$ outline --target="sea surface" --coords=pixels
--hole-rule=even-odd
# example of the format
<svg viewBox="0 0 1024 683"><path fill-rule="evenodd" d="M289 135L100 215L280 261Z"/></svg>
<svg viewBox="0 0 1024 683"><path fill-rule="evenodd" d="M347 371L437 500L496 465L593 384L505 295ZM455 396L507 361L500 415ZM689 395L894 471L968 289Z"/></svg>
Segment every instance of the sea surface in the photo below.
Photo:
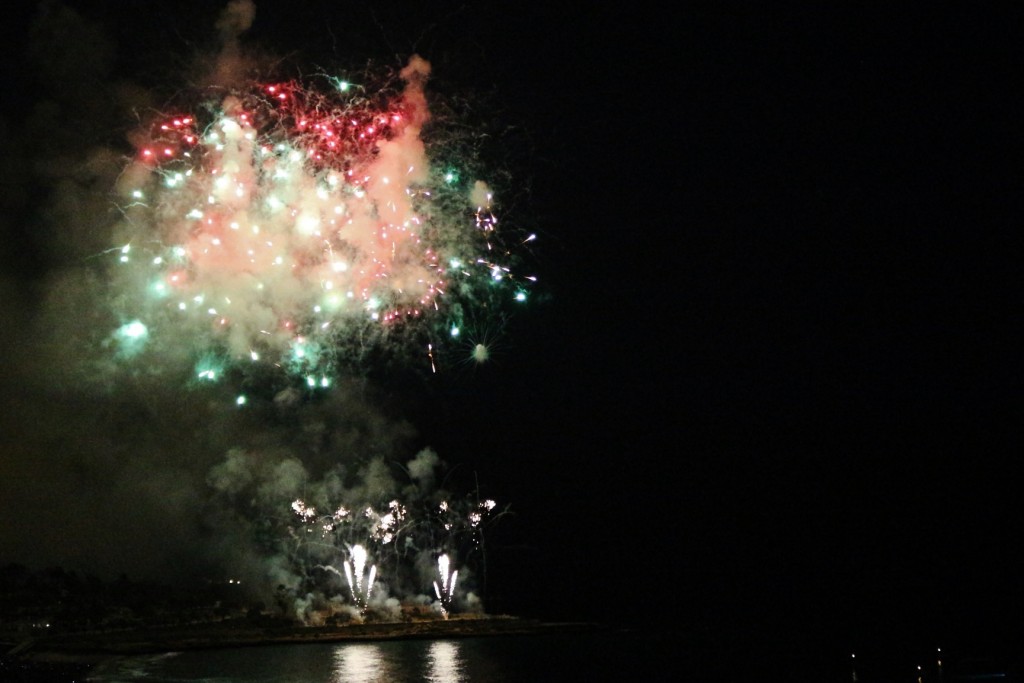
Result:
<svg viewBox="0 0 1024 683"><path fill-rule="evenodd" d="M815 638L745 629L701 631L666 628L600 628L595 630L447 639L273 645L174 652L110 660L91 669L86 680L98 683L146 682L151 683L401 683L411 682L462 683L542 683L546 681L712 683L769 680L850 683L951 683L957 680L998 680L1004 683L1020 680L1020 658L977 658L978 650L956 652L956 648L917 650L880 643L862 649L853 657L850 651Z"/></svg>
<svg viewBox="0 0 1024 683"><path fill-rule="evenodd" d="M510 683L548 681L682 681L687 662L680 639L669 633L601 632L422 640L274 645L228 649L200 650L140 656L108 661L92 669L87 680L97 683L144 681L151 683L394 683L414 682L459 683Z"/></svg>

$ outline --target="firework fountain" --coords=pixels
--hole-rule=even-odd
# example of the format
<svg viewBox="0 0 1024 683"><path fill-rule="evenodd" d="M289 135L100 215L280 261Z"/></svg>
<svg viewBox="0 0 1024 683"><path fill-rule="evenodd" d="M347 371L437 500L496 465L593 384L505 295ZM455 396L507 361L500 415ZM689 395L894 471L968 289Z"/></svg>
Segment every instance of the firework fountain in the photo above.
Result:
<svg viewBox="0 0 1024 683"><path fill-rule="evenodd" d="M458 571L454 570L449 571L450 560L448 554L442 554L438 559L438 574L441 582L440 586L436 580L433 585L443 616L447 619L450 608L454 597Z"/></svg>
<svg viewBox="0 0 1024 683"><path fill-rule="evenodd" d="M376 565L371 565L367 575L363 576L367 560L367 550L361 545L357 544L352 546L349 552L350 557L344 564L345 575L353 601L361 611L365 611L372 593L376 572Z"/></svg>
<svg viewBox="0 0 1024 683"><path fill-rule="evenodd" d="M497 506L494 501L455 503L443 499L432 512L419 505L421 513L413 516L398 500L392 500L383 515L367 504L361 515L354 515L343 505L328 514L319 515L314 507L299 498L291 505L297 525L289 528L289 536L297 542L292 557L297 573L309 574L311 569L318 569L345 579L352 602L362 615L373 600L381 560L387 560L393 586L400 582L399 577L422 557L437 556L436 548L462 548L466 556L472 556L480 543L482 526L500 517L489 513ZM454 610L458 572L448 553L442 551L437 560L437 569L433 585L439 611L446 618ZM331 558L344 556L342 570L329 563ZM378 562L368 566L372 551Z"/></svg>

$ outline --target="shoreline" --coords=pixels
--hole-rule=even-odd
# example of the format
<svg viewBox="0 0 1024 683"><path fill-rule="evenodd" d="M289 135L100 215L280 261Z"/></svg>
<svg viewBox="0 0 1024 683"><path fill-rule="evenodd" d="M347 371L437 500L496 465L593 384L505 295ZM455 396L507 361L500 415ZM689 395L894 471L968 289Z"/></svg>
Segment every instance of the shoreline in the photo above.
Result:
<svg viewBox="0 0 1024 683"><path fill-rule="evenodd" d="M261 625L241 620L183 626L142 628L109 632L82 632L52 635L24 641L5 656L33 662L94 664L116 657L191 650L250 647L290 644L421 639L517 636L598 630L599 624L583 622L566 622L554 623L505 615L487 616L460 616L445 620L421 620L390 622L368 622L326 626Z"/></svg>

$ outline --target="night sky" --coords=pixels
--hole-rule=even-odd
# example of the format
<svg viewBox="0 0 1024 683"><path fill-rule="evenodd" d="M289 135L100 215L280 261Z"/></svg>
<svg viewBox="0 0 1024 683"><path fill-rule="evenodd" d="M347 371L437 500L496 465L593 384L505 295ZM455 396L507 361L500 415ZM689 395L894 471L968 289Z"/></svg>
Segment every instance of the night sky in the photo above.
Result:
<svg viewBox="0 0 1024 683"><path fill-rule="evenodd" d="M430 60L437 89L479 96L469 114L507 127L498 162L523 188L504 216L540 236L530 256L540 279L532 304L505 324L491 363L435 378L384 368L374 380L386 410L415 427L414 445L430 447L514 511L491 534L490 587L497 610L561 619L622 617L741 629L780 628L848 643L880 636L919 642L1014 633L1022 629L1020 472L1021 372L1020 196L1024 182L1018 79L1024 71L1020 16L931 10L677 7L671 16L638 12L627 3L579 10L576 3L416 3L415 9L333 2L264 2L242 44L317 64L373 60L400 67L412 52ZM136 533L89 522L96 505L112 517L103 471L124 466L77 454L89 450L90 400L39 389L39 364L27 360L47 334L34 324L65 258L55 187L67 179L47 170L59 154L35 146L47 109L66 85L46 50L63 49L108 60L101 78L145 89L163 84L196 53L216 49L218 4L97 1L25 4L10 19L18 37L3 44L3 276L0 447L0 561L74 565L86 546L123 548L129 565ZM88 28L40 50L39 19L44 8L73 7ZM86 128L95 144L124 145L123 133ZM69 405L78 417L74 426L61 429ZM77 537L63 551L62 527ZM94 437L116 445L117 431ZM176 470L161 460L160 478Z"/></svg>

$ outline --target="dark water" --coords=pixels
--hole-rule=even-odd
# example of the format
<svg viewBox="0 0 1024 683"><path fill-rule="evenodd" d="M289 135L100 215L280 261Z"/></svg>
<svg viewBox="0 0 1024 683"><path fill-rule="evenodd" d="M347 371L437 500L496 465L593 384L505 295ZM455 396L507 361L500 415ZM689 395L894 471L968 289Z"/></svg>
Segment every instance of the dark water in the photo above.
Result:
<svg viewBox="0 0 1024 683"><path fill-rule="evenodd" d="M305 644L194 651L134 657L108 662L92 670L87 680L102 683L141 681L152 683L398 683L427 681L441 683L507 683L557 681L664 681L698 683L768 680L859 683L954 683L965 680L1019 681L1019 658L976 658L976 651L957 653L942 649L944 664L938 666L936 649L917 651L908 648L866 647L853 660L849 651L801 638L769 638L763 631L743 639L730 632L686 633L660 629L597 631L459 639Z"/></svg>
<svg viewBox="0 0 1024 683"><path fill-rule="evenodd" d="M87 680L102 683L145 681L152 683L202 682L207 683L396 683L424 681L442 683L507 683L546 681L683 681L687 661L679 638L671 634L609 633L579 633L439 640L420 640L333 644L308 644L197 651L135 657L109 662L94 669Z"/></svg>

